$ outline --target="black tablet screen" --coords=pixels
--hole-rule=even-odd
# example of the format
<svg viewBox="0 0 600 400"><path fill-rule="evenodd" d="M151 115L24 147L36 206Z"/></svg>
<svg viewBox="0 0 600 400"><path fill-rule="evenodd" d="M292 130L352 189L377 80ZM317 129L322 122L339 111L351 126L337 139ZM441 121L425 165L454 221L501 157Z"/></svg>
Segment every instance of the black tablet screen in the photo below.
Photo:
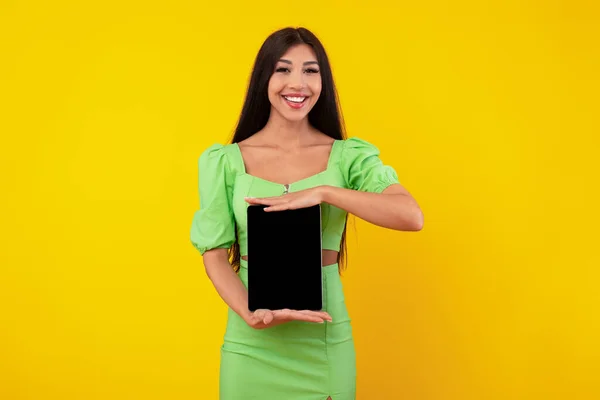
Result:
<svg viewBox="0 0 600 400"><path fill-rule="evenodd" d="M320 205L300 209L265 212L263 205L252 205L247 208L248 290L249 309L253 311L257 309L269 309L322 310L321 211Z"/></svg>

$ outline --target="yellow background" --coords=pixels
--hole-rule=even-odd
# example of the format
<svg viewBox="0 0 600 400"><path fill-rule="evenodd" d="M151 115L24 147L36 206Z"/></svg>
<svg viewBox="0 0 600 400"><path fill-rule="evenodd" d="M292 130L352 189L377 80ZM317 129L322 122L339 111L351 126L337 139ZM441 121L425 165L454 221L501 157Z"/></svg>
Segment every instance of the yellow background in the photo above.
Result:
<svg viewBox="0 0 600 400"><path fill-rule="evenodd" d="M269 32L288 25L306 25L322 39L331 58L349 133L376 143L425 210L425 229L418 234L387 231L354 219L349 227L349 267L343 278L358 349L358 399L541 399L600 399L600 279L598 249L598 125L597 121L600 57L597 8L589 1L480 2L476 1L393 2L263 1L253 2L133 1L85 2L1 1L0 6L0 118L1 146L0 399L217 399L219 352L227 310L204 273L200 256L189 242L189 229L197 198L197 157L208 144L227 141L238 117L254 56Z"/></svg>

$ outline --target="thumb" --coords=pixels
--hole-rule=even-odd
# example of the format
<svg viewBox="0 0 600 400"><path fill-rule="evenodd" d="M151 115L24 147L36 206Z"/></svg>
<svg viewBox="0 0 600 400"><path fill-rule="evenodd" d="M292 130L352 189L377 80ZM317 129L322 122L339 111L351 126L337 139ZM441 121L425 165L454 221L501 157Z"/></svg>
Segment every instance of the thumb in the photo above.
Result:
<svg viewBox="0 0 600 400"><path fill-rule="evenodd" d="M251 315L252 319L257 322L260 321L262 321L265 316L265 311L267 310L261 309L256 309Z"/></svg>
<svg viewBox="0 0 600 400"><path fill-rule="evenodd" d="M274 315L272 311L268 310L265 310L264 315L262 318L263 323L266 325L270 324L273 320L274 319Z"/></svg>

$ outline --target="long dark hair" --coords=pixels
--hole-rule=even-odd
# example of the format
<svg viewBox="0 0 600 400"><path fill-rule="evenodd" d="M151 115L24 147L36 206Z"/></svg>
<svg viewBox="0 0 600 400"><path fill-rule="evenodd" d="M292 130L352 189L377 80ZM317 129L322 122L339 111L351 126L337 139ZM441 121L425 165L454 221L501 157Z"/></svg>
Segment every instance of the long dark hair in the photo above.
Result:
<svg viewBox="0 0 600 400"><path fill-rule="evenodd" d="M270 115L271 106L268 96L268 84L278 61L287 51L290 47L301 44L305 44L311 46L316 55L322 82L322 87L320 96L308 115L309 123L315 128L333 139L340 140L345 139L345 130L337 93L329 60L323 45L315 35L307 29L302 27L296 28L289 27L274 32L265 40L258 53L255 60L242 110L231 143L238 143L248 138L265 127ZM229 258L236 273L240 266L240 249L236 230L236 240L229 251ZM338 260L340 273L345 265L346 253L346 228L344 228Z"/></svg>

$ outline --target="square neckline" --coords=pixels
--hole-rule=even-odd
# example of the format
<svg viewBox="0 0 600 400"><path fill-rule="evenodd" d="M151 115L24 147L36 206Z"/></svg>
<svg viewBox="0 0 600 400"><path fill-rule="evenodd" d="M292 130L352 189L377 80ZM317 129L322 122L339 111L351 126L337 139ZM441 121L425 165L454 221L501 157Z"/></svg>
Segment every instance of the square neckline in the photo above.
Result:
<svg viewBox="0 0 600 400"><path fill-rule="evenodd" d="M241 174L263 182L279 186L290 186L298 184L304 182L322 175L326 173L330 170L332 166L335 153L338 143L342 141L335 138L333 143L332 143L330 152L327 160L327 164L325 169L319 172L309 176L293 182L283 183L276 182L259 177L251 174L247 172L246 167L242 153L240 147L238 143L234 143L241 166L242 173Z"/></svg>

